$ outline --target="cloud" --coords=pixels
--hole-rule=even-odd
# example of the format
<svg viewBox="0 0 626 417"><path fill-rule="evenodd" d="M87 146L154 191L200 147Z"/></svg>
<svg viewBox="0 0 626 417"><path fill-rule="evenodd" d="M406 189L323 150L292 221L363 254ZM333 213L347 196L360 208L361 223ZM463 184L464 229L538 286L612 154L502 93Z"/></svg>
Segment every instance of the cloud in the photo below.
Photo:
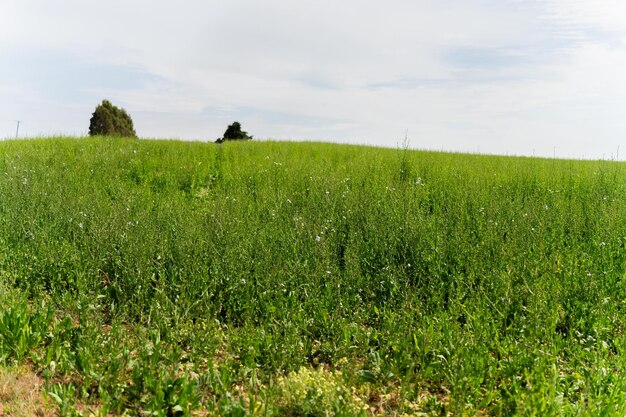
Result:
<svg viewBox="0 0 626 417"><path fill-rule="evenodd" d="M108 88L131 89L138 89L150 83L160 82L159 77L133 65L116 65L90 61L78 55L52 49L27 49L23 50L5 50L2 57L12 65L0 66L0 84L36 89L42 98L53 99L62 99L70 101L91 98L100 91Z"/></svg>
<svg viewBox="0 0 626 417"><path fill-rule="evenodd" d="M537 148L551 155L556 145L574 143L578 151L590 155L596 153L595 145L601 143L608 147L624 132L615 109L626 107L626 89L620 73L625 64L626 3L614 0L510 0L424 1L394 0L386 3L358 0L303 0L293 4L277 0L187 1L183 4L161 0L90 2L75 0L53 3L42 0L26 0L1 4L0 53L14 64L0 70L0 113L29 119L25 132L85 132L88 117L97 102L106 97L133 114L138 133L143 136L215 139L233 119L239 119L250 132L259 137L330 139L395 146L407 128L416 147L525 153ZM590 138L595 131L607 140ZM59 111L51 113L45 111L52 106Z"/></svg>
<svg viewBox="0 0 626 417"><path fill-rule="evenodd" d="M570 33L580 32L583 33L592 28L600 29L604 32L616 32L625 33L624 23L626 20L626 5L623 1L617 0L595 0L592 2L584 0L547 0L537 2L543 9L545 18L558 24L564 30L569 29Z"/></svg>

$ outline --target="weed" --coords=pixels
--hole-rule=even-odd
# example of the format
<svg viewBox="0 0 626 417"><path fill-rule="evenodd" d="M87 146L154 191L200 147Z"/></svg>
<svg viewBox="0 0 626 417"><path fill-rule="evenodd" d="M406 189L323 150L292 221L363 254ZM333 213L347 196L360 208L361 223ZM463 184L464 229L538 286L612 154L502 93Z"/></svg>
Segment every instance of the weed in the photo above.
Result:
<svg viewBox="0 0 626 417"><path fill-rule="evenodd" d="M626 169L622 163L603 161L566 161L438 153L310 143L259 142L212 144L102 138L78 139L60 138L0 143L0 360L7 367L22 366L46 381L47 396L65 416L95 409L101 414L210 415L352 415L357 414L498 415L622 415L626 412L624 368L626 293Z"/></svg>

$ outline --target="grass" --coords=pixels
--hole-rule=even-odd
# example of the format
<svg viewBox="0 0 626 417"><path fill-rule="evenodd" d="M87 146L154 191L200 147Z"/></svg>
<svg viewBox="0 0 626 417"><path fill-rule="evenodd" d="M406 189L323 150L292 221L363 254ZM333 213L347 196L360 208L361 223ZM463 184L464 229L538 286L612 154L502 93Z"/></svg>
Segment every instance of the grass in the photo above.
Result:
<svg viewBox="0 0 626 417"><path fill-rule="evenodd" d="M0 415L5 416L44 416L53 412L54 410L47 401L41 390L45 382L30 370L25 368L4 368L0 370Z"/></svg>
<svg viewBox="0 0 626 417"><path fill-rule="evenodd" d="M574 415L578 416L623 415L626 411L626 334L626 170L623 164L605 161L572 161L435 153L309 143L227 143L222 145L143 140L58 138L0 143L0 358L4 379L26 372L43 381L41 396L59 415L289 415L293 416L410 415ZM9 408L23 400L11 399Z"/></svg>

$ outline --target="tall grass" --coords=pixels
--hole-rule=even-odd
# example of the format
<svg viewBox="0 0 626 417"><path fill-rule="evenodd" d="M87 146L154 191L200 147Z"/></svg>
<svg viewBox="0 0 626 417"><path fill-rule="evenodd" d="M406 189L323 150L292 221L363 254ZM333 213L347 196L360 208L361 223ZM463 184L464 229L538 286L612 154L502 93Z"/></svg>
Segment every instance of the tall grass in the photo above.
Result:
<svg viewBox="0 0 626 417"><path fill-rule="evenodd" d="M626 293L626 171L623 164L603 161L584 162L420 152L322 144L254 143L211 144L107 139L62 139L11 141L0 144L0 304L0 359L7 365L29 363L48 380L48 393L63 414L89 409L98 413L153 412L163 415L190 414L195 409L223 415L353 415L423 413L431 415L623 415L626 410L624 368Z"/></svg>

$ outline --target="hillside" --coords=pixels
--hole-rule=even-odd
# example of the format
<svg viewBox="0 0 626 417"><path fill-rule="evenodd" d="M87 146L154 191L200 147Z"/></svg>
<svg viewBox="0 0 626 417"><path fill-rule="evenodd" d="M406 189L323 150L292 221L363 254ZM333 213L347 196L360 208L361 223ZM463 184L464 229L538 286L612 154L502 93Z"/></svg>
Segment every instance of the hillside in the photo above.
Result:
<svg viewBox="0 0 626 417"><path fill-rule="evenodd" d="M32 412L49 413L190 415L447 415L624 415L626 411L626 335L626 164L603 161L573 161L436 153L314 143L263 142L210 144L168 141L60 138L0 142L0 361L0 387L30 378L41 382L27 393L0 389L0 413Z"/></svg>

